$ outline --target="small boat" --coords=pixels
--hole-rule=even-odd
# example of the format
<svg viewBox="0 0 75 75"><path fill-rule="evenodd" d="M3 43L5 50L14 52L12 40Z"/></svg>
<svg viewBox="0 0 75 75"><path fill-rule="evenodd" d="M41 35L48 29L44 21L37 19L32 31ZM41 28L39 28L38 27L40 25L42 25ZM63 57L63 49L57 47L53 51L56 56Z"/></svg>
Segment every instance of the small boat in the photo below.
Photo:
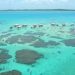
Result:
<svg viewBox="0 0 75 75"><path fill-rule="evenodd" d="M38 25L33 25L32 29L33 28L36 28L37 26Z"/></svg>

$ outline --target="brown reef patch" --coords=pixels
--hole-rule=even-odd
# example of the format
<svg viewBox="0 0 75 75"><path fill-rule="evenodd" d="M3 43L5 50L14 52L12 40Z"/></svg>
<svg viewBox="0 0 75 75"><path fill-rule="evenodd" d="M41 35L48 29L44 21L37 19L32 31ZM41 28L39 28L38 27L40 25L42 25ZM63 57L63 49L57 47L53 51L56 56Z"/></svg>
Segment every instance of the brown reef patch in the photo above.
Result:
<svg viewBox="0 0 75 75"><path fill-rule="evenodd" d="M7 60L12 57L8 54L8 50L0 48L0 64L8 63L7 62Z"/></svg>
<svg viewBox="0 0 75 75"><path fill-rule="evenodd" d="M61 43L59 43L55 41L44 42L44 41L40 39L32 44L31 45L31 46L38 47L45 47L52 46L56 46L60 44Z"/></svg>
<svg viewBox="0 0 75 75"><path fill-rule="evenodd" d="M61 41L67 46L70 46L75 47L75 39L69 39Z"/></svg>
<svg viewBox="0 0 75 75"><path fill-rule="evenodd" d="M20 50L16 52L16 62L19 63L24 64L31 65L35 63L36 63L37 60L43 57L43 55L35 51L31 50L26 50L22 49L24 50Z"/></svg>
<svg viewBox="0 0 75 75"><path fill-rule="evenodd" d="M0 73L0 75L22 75L21 72L20 72L16 70L13 70L11 71Z"/></svg>
<svg viewBox="0 0 75 75"><path fill-rule="evenodd" d="M36 40L37 39L39 38L32 36L18 35L15 35L17 36L12 36L6 40L6 43L13 44L17 43L20 44L31 43L31 42Z"/></svg>

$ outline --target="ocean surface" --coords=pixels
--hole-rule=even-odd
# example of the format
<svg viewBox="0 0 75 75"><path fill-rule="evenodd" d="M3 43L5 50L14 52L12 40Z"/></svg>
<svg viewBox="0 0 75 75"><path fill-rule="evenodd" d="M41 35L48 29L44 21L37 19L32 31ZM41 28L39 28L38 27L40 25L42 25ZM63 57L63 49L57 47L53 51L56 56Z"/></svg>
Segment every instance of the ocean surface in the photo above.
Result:
<svg viewBox="0 0 75 75"><path fill-rule="evenodd" d="M0 11L0 75L20 75L75 75L75 11Z"/></svg>
<svg viewBox="0 0 75 75"><path fill-rule="evenodd" d="M6 27L14 24L42 24L57 23L75 23L75 19L74 21L75 15L75 11L0 11L0 23L3 23L1 24L3 25L0 24L0 31L1 29L4 30L1 28L5 27L6 30Z"/></svg>

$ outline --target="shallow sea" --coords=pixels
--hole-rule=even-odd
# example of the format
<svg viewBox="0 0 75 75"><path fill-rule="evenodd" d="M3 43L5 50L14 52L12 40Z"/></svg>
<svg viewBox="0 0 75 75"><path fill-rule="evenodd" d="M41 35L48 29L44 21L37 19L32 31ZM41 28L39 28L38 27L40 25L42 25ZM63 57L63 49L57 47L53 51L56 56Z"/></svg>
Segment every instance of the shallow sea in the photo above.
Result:
<svg viewBox="0 0 75 75"><path fill-rule="evenodd" d="M75 11L0 11L0 75L6 75L5 73L11 71L15 70L20 72L22 73L17 75L75 75ZM34 55L30 53L27 53L33 56L30 57L29 55L25 56L26 54L20 55L16 53L23 50L27 50L36 52L39 54L37 54L38 56ZM26 27L22 27L18 29L18 28L13 26L16 24L22 25L26 25ZM32 59L33 58L34 60L35 62L29 64L23 62L30 62L29 58L30 59ZM20 62L17 62L16 55L18 58L25 59ZM42 55L42 58L36 59L35 60L34 57L38 57L40 55ZM2 50L5 50L5 52L2 52ZM13 27L11 30L10 27ZM10 75L9 72L7 75ZM36 27L33 26L36 25ZM25 58L28 58L28 61L27 59ZM15 73L14 75L16 75ZM5 74L2 74L3 73Z"/></svg>

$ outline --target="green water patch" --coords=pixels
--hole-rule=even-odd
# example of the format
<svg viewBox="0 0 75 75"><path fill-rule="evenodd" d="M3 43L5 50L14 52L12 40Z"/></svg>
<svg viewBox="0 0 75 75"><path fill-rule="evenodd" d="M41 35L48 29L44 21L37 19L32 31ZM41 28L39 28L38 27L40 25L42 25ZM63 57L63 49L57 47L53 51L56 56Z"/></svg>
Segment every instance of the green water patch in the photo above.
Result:
<svg viewBox="0 0 75 75"><path fill-rule="evenodd" d="M6 46L8 45L2 42L0 42L0 46Z"/></svg>
<svg viewBox="0 0 75 75"><path fill-rule="evenodd" d="M60 67L60 70L59 68L55 74L58 75L75 75L75 63L74 65L75 61L75 56L73 55L72 55L69 57L64 61L63 62Z"/></svg>

